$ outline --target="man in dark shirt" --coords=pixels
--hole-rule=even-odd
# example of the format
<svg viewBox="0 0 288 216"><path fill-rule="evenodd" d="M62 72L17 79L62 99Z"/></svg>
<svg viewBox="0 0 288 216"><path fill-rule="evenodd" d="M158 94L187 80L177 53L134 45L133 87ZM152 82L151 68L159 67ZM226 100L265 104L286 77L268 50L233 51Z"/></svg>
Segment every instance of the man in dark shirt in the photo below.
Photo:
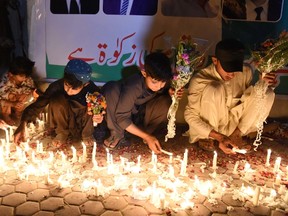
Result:
<svg viewBox="0 0 288 216"><path fill-rule="evenodd" d="M159 126L163 122L167 123L167 113L171 103L171 98L167 90L165 95L164 91L172 76L170 60L162 53L151 53L145 58L144 69L140 72L120 81L112 81L105 84L101 90L106 98L107 104L107 125L110 131L110 137L103 142L109 148L115 148L123 142L125 130L130 133L142 138L144 142L148 144L149 148L156 153L160 153L161 147L159 141L152 134ZM142 127L136 124L133 117L138 117L143 109L145 114Z"/></svg>
<svg viewBox="0 0 288 216"><path fill-rule="evenodd" d="M39 96L37 100L25 109L22 115L21 122L14 135L14 141L17 145L20 141L25 141L25 132L27 123L34 122L39 115L45 108L48 104L48 115L49 125L51 129L55 130L56 136L51 143L56 147L60 147L62 145L67 143L69 137L80 138L87 145L93 145L94 140L93 133L94 129L93 125L93 121L100 123L102 122L103 118L102 114L94 116L88 115L87 111L86 94L89 93L99 92L99 88L90 80L92 71L91 66L84 61L79 59L74 59L69 61L64 70L64 78L63 78L51 83L43 95Z"/></svg>

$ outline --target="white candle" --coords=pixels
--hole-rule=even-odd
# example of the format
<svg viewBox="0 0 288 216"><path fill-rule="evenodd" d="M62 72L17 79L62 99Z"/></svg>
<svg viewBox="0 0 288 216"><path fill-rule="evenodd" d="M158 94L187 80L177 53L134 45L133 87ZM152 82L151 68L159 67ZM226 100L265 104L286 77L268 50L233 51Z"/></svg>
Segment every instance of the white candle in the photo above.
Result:
<svg viewBox="0 0 288 216"><path fill-rule="evenodd" d="M271 153L271 149L268 149L267 152L266 162L265 166L268 167L270 166L270 161Z"/></svg>
<svg viewBox="0 0 288 216"><path fill-rule="evenodd" d="M188 160L188 149L185 149L184 156L183 161L184 159L185 166L187 166Z"/></svg>
<svg viewBox="0 0 288 216"><path fill-rule="evenodd" d="M280 167L281 161L281 157L277 157L275 161L273 172L276 173L278 172Z"/></svg>
<svg viewBox="0 0 288 216"><path fill-rule="evenodd" d="M13 130L12 126L7 127L9 128L9 140L13 140Z"/></svg>
<svg viewBox="0 0 288 216"><path fill-rule="evenodd" d="M72 152L72 156L73 154L71 162L73 163L77 162L78 158L77 160L77 152L75 147L73 146L71 146Z"/></svg>
<svg viewBox="0 0 288 216"><path fill-rule="evenodd" d="M169 156L169 163L171 164L173 161L173 154Z"/></svg>
<svg viewBox="0 0 288 216"><path fill-rule="evenodd" d="M215 169L217 169L217 153L218 152L214 151L213 162L212 168Z"/></svg>
<svg viewBox="0 0 288 216"><path fill-rule="evenodd" d="M107 165L109 165L110 159L110 155L109 150L110 149L106 148L106 157Z"/></svg>
<svg viewBox="0 0 288 216"><path fill-rule="evenodd" d="M29 125L30 131L31 129L32 134L35 133L35 125L32 123L30 123Z"/></svg>
<svg viewBox="0 0 288 216"><path fill-rule="evenodd" d="M96 157L96 155L97 145L95 141L93 145L92 156L92 161L94 161Z"/></svg>
<svg viewBox="0 0 288 216"><path fill-rule="evenodd" d="M64 165L66 162L66 156L64 152L62 150L61 152L62 164Z"/></svg>
<svg viewBox="0 0 288 216"><path fill-rule="evenodd" d="M258 206L259 202L260 192L260 188L261 187L257 186L254 191L253 200L253 204L254 206Z"/></svg>
<svg viewBox="0 0 288 216"><path fill-rule="evenodd" d="M36 151L32 150L32 155L31 156L33 164L34 163L36 163L35 152Z"/></svg>
<svg viewBox="0 0 288 216"><path fill-rule="evenodd" d="M37 153L43 153L43 143L42 142L40 143L38 139L36 142L37 143L36 150Z"/></svg>
<svg viewBox="0 0 288 216"><path fill-rule="evenodd" d="M85 163L87 159L87 153L86 146L84 142L82 142L83 151L82 156L82 162Z"/></svg>
<svg viewBox="0 0 288 216"><path fill-rule="evenodd" d="M271 189L270 195L269 197L273 202L274 200L277 195L277 193L275 189Z"/></svg>
<svg viewBox="0 0 288 216"><path fill-rule="evenodd" d="M239 161L236 161L235 166L234 164L233 174L238 174L238 171Z"/></svg>
<svg viewBox="0 0 288 216"><path fill-rule="evenodd" d="M141 156L140 154L137 158L137 165L140 169L141 165Z"/></svg>
<svg viewBox="0 0 288 216"><path fill-rule="evenodd" d="M276 177L275 182L276 185L280 185L281 179L281 177L279 173L278 173Z"/></svg>
<svg viewBox="0 0 288 216"><path fill-rule="evenodd" d="M157 161L158 163L157 155L156 154L152 155L153 157L153 172L156 172L157 170ZM153 153L154 153L154 152L153 151Z"/></svg>
<svg viewBox="0 0 288 216"><path fill-rule="evenodd" d="M98 164L96 160L96 157L97 145L95 141L93 145L92 156L92 160L93 168L94 170L98 168Z"/></svg>
<svg viewBox="0 0 288 216"><path fill-rule="evenodd" d="M174 168L172 165L169 165L169 177L173 179L175 178L175 176L174 173L175 175Z"/></svg>

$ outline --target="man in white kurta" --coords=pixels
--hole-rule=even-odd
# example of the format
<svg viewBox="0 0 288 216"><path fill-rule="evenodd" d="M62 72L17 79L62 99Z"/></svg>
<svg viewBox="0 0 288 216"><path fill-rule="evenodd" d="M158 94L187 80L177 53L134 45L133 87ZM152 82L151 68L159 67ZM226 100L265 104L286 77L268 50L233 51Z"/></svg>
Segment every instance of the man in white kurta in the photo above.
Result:
<svg viewBox="0 0 288 216"><path fill-rule="evenodd" d="M259 110L259 107L255 87L251 85L252 77L252 72L251 68L247 66L243 66L244 54L244 47L241 42L231 39L227 39L220 42L216 45L215 57L212 57L212 64L200 71L191 79L188 90L188 103L185 109L184 116L186 121L189 125L189 142L193 143L204 140L216 140L219 144L219 148L227 154L233 154L232 147L236 147L240 144L235 140L242 140L241 137L249 133L257 130L257 124L259 119L266 119L271 109L275 95L271 86L275 79L275 73L268 74L262 79L270 85L265 93L263 110ZM257 82L255 86L262 82L262 80ZM214 141L209 143L213 145ZM213 149L210 145L212 151Z"/></svg>

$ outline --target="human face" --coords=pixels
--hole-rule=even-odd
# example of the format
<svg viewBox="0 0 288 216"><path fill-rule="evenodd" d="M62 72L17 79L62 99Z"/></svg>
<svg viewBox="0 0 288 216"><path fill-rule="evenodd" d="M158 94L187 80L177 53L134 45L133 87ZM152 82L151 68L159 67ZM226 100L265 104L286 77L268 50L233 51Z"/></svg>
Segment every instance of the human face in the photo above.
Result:
<svg viewBox="0 0 288 216"><path fill-rule="evenodd" d="M142 71L142 74L145 78L145 82L148 88L154 92L156 92L163 88L165 86L166 82L160 81L155 79L150 76L147 75L146 72Z"/></svg>
<svg viewBox="0 0 288 216"><path fill-rule="evenodd" d="M66 82L64 82L64 89L68 95L75 95L79 93L83 88L84 87L82 84L82 86L75 89L73 89L71 85L70 85Z"/></svg>
<svg viewBox="0 0 288 216"><path fill-rule="evenodd" d="M221 64L219 60L217 58L213 57L212 59L214 66L215 64L216 70L221 77L224 81L228 81L233 79L235 75L235 72L227 72L223 69Z"/></svg>

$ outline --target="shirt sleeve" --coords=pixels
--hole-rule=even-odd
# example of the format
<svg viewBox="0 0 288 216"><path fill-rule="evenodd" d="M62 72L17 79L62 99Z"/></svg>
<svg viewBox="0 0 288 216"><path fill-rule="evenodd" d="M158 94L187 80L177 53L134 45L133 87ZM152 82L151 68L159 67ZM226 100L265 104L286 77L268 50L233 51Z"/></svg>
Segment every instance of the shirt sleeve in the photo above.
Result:
<svg viewBox="0 0 288 216"><path fill-rule="evenodd" d="M133 82L128 82L122 85L121 91L118 103L116 109L115 113L117 122L120 126L121 128L126 129L129 125L133 123L132 120L132 112L135 106L135 102L138 97L142 95L144 86L140 76L133 80Z"/></svg>
<svg viewBox="0 0 288 216"><path fill-rule="evenodd" d="M64 84L63 79L59 80L58 80L50 84L46 90L43 94L44 95L39 96L36 101L24 109L22 116L21 121L25 121L30 122L35 121L38 116L39 116L40 112L44 110L47 105L49 104L51 96L52 97L56 94L63 94L64 92Z"/></svg>
<svg viewBox="0 0 288 216"><path fill-rule="evenodd" d="M208 124L201 119L200 114L200 108L201 110L200 103L201 99L203 90L207 84L203 79L195 77L196 78L192 78L189 84L188 91L188 102L184 112L184 118L185 120L189 125L190 130L192 130L198 133L201 137L205 137L208 138L210 133L213 128Z"/></svg>

